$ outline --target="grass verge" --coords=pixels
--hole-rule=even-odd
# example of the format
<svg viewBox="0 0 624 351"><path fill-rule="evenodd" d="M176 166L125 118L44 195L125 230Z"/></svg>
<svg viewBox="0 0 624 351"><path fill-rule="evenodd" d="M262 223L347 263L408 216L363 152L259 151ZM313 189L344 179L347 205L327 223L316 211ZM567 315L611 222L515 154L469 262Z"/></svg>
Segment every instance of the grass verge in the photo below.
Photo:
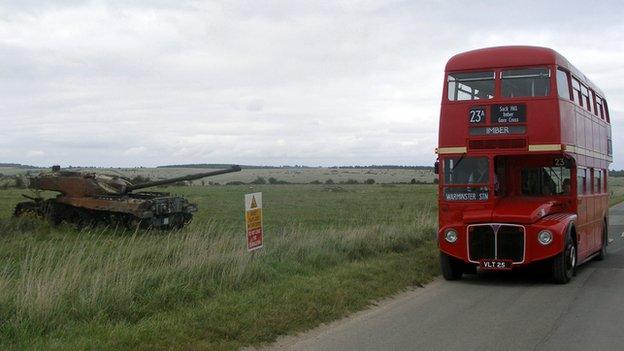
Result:
<svg viewBox="0 0 624 351"><path fill-rule="evenodd" d="M266 237L265 248L253 255L247 254L238 221L199 219L186 229L167 233L145 232L128 233L105 228L78 231L68 226L54 227L31 218L0 220L0 350L77 349L152 350L169 349L227 350L274 341L280 335L307 329L364 308L375 300L428 281L437 273L434 238L435 228L434 198L420 188L353 187L337 192L300 190L315 206L307 208L290 193L274 193L271 212L285 215L266 219L270 234ZM349 214L349 209L358 215L336 226L317 220L327 218L320 210ZM221 204L226 208L240 203L240 195L226 193ZM304 222L285 221L283 216L303 212ZM388 205L385 195L392 191L405 198ZM420 201L407 201L417 195ZM325 199L326 206L316 206Z"/></svg>
<svg viewBox="0 0 624 351"><path fill-rule="evenodd" d="M161 350L166 349L214 350L234 350L244 346L273 342L279 335L305 330L365 308L374 300L399 292L407 287L427 282L438 273L431 242L416 250L403 253L393 253L365 261L357 261L317 272L311 275L297 275L242 291L217 295L208 299L202 299L192 306L167 312L157 313L136 323L120 323L109 324L83 323L71 325L68 332L54 332L49 340L38 340L29 345L34 349L46 348L59 350L100 348L105 349Z"/></svg>
<svg viewBox="0 0 624 351"><path fill-rule="evenodd" d="M610 195L609 200L610 206L615 205L624 201L624 178L620 177L610 177L609 180Z"/></svg>

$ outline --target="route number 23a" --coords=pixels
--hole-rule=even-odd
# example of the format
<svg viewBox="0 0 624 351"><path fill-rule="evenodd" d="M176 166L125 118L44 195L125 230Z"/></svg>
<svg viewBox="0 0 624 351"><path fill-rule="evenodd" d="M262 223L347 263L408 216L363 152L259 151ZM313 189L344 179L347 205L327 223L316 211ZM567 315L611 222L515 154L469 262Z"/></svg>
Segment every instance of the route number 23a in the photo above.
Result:
<svg viewBox="0 0 624 351"><path fill-rule="evenodd" d="M485 119L485 110L482 108L474 108L470 110L469 111L469 123L482 123Z"/></svg>

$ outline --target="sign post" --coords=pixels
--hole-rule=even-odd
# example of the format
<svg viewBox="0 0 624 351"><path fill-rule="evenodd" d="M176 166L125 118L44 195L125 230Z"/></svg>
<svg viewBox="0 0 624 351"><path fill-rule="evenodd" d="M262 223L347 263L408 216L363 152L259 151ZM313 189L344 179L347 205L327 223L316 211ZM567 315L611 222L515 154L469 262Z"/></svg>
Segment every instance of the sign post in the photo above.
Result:
<svg viewBox="0 0 624 351"><path fill-rule="evenodd" d="M263 247L263 232L262 209L262 193L245 194L245 216L246 226L247 246L249 252Z"/></svg>

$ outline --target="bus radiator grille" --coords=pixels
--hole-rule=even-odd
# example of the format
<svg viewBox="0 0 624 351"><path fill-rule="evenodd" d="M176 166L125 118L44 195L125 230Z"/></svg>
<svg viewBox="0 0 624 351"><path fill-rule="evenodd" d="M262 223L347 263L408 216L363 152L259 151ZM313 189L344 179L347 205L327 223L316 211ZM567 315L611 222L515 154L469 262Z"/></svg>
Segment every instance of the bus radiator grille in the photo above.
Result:
<svg viewBox="0 0 624 351"><path fill-rule="evenodd" d="M484 225L480 226L472 226L469 230L469 257L471 261L478 261L481 259L491 259L495 258L495 234L493 228L488 225Z"/></svg>
<svg viewBox="0 0 624 351"><path fill-rule="evenodd" d="M519 226L491 224L485 225L477 225L469 226L468 237L469 261L477 262L482 259L506 259L515 262L524 262L524 228Z"/></svg>
<svg viewBox="0 0 624 351"><path fill-rule="evenodd" d="M501 226L497 233L497 259L509 259L515 262L522 262L524 257L524 237L523 228L515 226Z"/></svg>

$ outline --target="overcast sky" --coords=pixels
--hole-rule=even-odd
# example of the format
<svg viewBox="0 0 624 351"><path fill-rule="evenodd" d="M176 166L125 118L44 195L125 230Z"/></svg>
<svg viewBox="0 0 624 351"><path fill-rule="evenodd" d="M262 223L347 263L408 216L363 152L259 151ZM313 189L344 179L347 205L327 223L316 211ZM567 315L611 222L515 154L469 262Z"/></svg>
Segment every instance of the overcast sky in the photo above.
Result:
<svg viewBox="0 0 624 351"><path fill-rule="evenodd" d="M0 1L0 161L42 165L148 166L177 163L210 163L335 165L340 164L433 164L445 62L455 53L482 47L514 44L548 46L561 53L605 91L611 111L616 158L612 168L624 168L624 20L624 5L618 1L515 2L514 6L502 1L249 1L245 2L159 1Z"/></svg>

